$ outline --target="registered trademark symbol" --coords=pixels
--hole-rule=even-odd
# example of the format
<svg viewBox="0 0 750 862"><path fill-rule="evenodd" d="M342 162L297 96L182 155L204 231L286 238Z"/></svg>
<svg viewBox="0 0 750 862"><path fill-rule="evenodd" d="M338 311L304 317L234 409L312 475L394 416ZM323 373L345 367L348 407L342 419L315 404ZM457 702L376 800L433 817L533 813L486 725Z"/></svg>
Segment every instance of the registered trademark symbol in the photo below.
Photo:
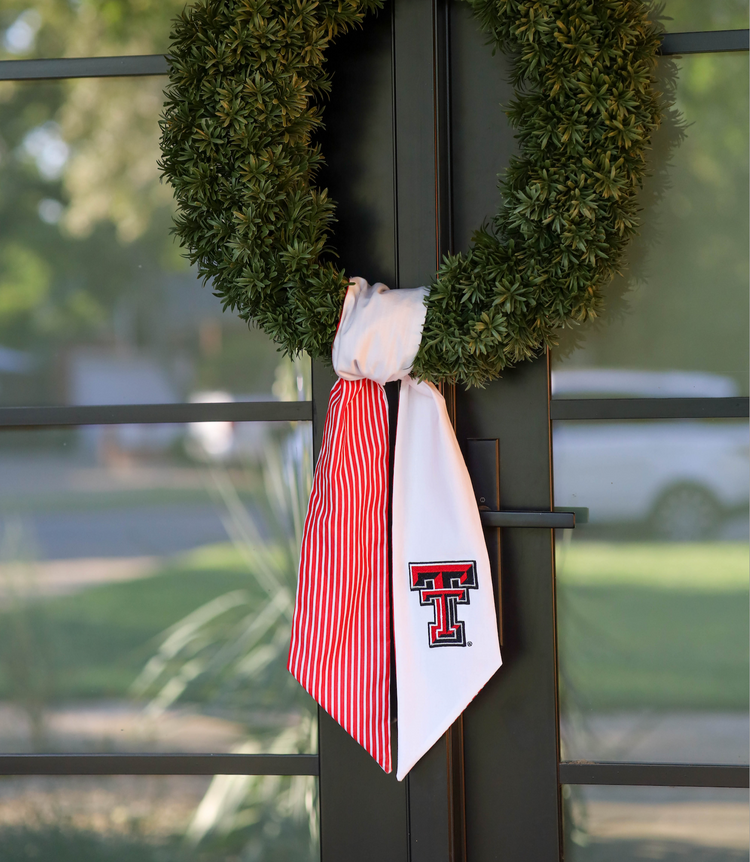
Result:
<svg viewBox="0 0 750 862"><path fill-rule="evenodd" d="M473 643L469 641L468 643L467 641L467 646L469 647L473 646Z"/></svg>

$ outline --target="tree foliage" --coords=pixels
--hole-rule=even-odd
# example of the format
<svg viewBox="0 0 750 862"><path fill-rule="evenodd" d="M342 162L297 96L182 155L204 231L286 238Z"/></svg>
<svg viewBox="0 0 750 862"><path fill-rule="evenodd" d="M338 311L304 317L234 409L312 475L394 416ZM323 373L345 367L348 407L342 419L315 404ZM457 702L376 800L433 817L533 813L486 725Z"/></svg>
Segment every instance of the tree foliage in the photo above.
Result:
<svg viewBox="0 0 750 862"><path fill-rule="evenodd" d="M157 76L1 83L0 92L0 347L25 353L25 372L7 371L7 362L0 361L0 400L3 404L64 403L77 394L75 368L79 357L96 352L157 366L181 399L206 388L237 393L269 392L281 357L261 330L250 331L204 290L170 233L175 202L170 188L159 178L159 124L165 77ZM184 0L6 0L0 9L0 59L167 53L171 22L184 6Z"/></svg>

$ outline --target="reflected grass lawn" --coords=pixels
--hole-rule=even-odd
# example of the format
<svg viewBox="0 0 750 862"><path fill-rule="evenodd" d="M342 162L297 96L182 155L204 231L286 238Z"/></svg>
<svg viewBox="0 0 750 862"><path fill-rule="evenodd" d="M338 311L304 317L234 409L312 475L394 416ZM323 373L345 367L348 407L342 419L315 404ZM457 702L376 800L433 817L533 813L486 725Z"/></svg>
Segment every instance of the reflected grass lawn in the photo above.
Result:
<svg viewBox="0 0 750 862"><path fill-rule="evenodd" d="M644 708L714 710L748 710L748 549L745 543L656 544L596 543L592 542L559 546L557 560L559 653L564 696L575 699L581 708L601 711Z"/></svg>
<svg viewBox="0 0 750 862"><path fill-rule="evenodd" d="M745 542L654 543L574 542L567 546L564 542L557 545L557 568L558 584L584 586L609 585L623 585L669 590L690 590L703 592L748 591L750 550Z"/></svg>
<svg viewBox="0 0 750 862"><path fill-rule="evenodd" d="M72 595L27 602L20 610L0 612L0 697L14 698L18 696L9 679L11 665L26 662L31 673L49 676L50 700L61 701L83 698L115 698L127 696L130 686L156 648L159 637L167 628L215 597L238 588L262 594L240 553L229 543L203 547L171 559L152 576L131 581L95 586Z"/></svg>
<svg viewBox="0 0 750 862"><path fill-rule="evenodd" d="M39 860L53 860L57 862L205 862L209 862L208 857L200 857L178 840L156 842L137 836L106 835L51 825L44 825L37 827L13 827L0 829L0 851L4 862L35 862ZM215 857L215 862L219 862L219 857Z"/></svg>
<svg viewBox="0 0 750 862"><path fill-rule="evenodd" d="M588 709L613 710L645 707L726 710L748 709L748 549L741 543L662 544L593 543L558 544L558 616L560 659L565 691ZM22 615L0 612L0 698L18 697L8 677L8 657L26 649L30 673L38 673L41 665L48 665L51 701L126 697L133 681L155 649L160 633L214 597L239 588L262 594L241 555L229 543L207 546L171 559L152 577L93 587L73 595L29 602Z"/></svg>

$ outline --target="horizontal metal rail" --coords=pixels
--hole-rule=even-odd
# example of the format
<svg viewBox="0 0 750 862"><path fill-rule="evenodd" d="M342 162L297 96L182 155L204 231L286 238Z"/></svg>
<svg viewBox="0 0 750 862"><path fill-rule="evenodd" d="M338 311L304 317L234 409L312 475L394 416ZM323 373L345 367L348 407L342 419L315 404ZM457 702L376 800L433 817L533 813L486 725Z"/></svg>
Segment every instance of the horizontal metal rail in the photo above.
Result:
<svg viewBox="0 0 750 862"><path fill-rule="evenodd" d="M749 402L747 397L731 397L729 398L687 398L553 399L550 403L550 417L554 420L612 420L746 418L749 414Z"/></svg>
<svg viewBox="0 0 750 862"><path fill-rule="evenodd" d="M253 402L200 403L123 405L18 407L0 407L0 429L94 425L129 424L162 424L216 422L253 422L308 421L312 420L312 401L287 402L259 401Z"/></svg>
<svg viewBox="0 0 750 862"><path fill-rule="evenodd" d="M677 33L668 33L664 35L661 48L661 54L665 56L672 55L683 55L701 53L719 53L748 51L750 47L749 30L745 29L733 30L689 32Z"/></svg>
<svg viewBox="0 0 750 862"><path fill-rule="evenodd" d="M317 776L319 772L319 759L317 755L225 754L1 754L0 759L0 775L219 775L306 775Z"/></svg>
<svg viewBox="0 0 750 862"><path fill-rule="evenodd" d="M47 80L100 77L120 77L165 76L168 71L167 56L160 54L105 57L49 58L0 61L0 81ZM726 30L677 33L664 34L661 50L662 55L683 55L687 54L748 51L748 30Z"/></svg>
<svg viewBox="0 0 750 862"><path fill-rule="evenodd" d="M643 763L563 762L559 765L559 784L594 785L625 785L648 786L699 787L748 788L750 771L748 766L703 764Z"/></svg>
<svg viewBox="0 0 750 862"><path fill-rule="evenodd" d="M574 511L554 511L550 512L538 511L509 511L480 511L482 526L492 527L537 528L570 529L575 528L576 518Z"/></svg>
<svg viewBox="0 0 750 862"><path fill-rule="evenodd" d="M246 402L120 405L0 407L0 427L32 427L110 424L152 424L221 421L307 421L312 420L312 402ZM730 398L654 398L632 399L559 399L550 401L550 415L553 420L608 420L746 418L749 414L748 397Z"/></svg>
<svg viewBox="0 0 750 862"><path fill-rule="evenodd" d="M156 55L141 55L106 57L59 58L49 59L9 60L0 61L0 80L44 80L101 77L134 77L166 75L168 70L166 55Z"/></svg>

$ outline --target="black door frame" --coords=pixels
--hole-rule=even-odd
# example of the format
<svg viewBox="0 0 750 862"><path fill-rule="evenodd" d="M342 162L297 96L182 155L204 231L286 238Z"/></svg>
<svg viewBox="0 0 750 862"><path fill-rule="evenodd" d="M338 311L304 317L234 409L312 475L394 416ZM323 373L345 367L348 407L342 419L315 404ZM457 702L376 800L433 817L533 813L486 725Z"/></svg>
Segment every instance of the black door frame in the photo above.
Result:
<svg viewBox="0 0 750 862"><path fill-rule="evenodd" d="M401 785L381 770L324 712L320 711L320 759L321 846L324 861L345 859L438 862L493 859L501 848L505 858L556 858L561 842L559 803L552 530L507 529L502 546L506 665L473 702L462 720L432 748ZM355 101L345 92L327 108L328 134L323 148L343 171L330 169L324 181L339 204L339 220L346 225L336 242L345 270L399 288L428 284L441 256L453 250L455 226L462 241L496 206L495 176L513 146L513 137L498 107L504 85L503 58L491 58L467 8L441 0L398 0L390 9L390 22L378 21L378 31L390 23L390 70L380 65L377 86L393 95L390 118L378 101ZM548 371L546 358L515 371L481 393L445 392L456 419L458 437L464 447L469 438L501 439L501 458L524 467L501 469L502 508L551 511L551 476ZM350 193L349 178L361 174L352 151L358 144L349 136L346 155L336 145L348 125L382 137L378 160L392 160L393 187L370 190L371 231L390 232L392 263L374 259L371 244L383 251L386 237L375 239L351 226L365 220L358 197ZM368 43L387 36L373 32L356 37L356 47L333 57L335 86L349 87L354 79L367 93L374 83L360 83L368 70L359 66ZM317 446L322 433L323 411L334 377L321 362L313 370L314 432ZM487 170L484 193L476 195L477 158ZM472 129L490 124L479 149ZM485 74L484 92L477 94L474 77ZM451 112L455 89L460 110ZM392 143L386 142L388 119Z"/></svg>
<svg viewBox="0 0 750 862"><path fill-rule="evenodd" d="M320 720L320 755L110 754L0 754L0 775L105 775L320 774L323 860L428 860L552 859L560 856L559 784L748 787L746 766L655 764L558 763L555 693L554 590L551 530L506 529L503 533L504 668L479 696L447 739L437 744L403 784L378 775L324 714ZM459 89L461 62L481 56L466 35L464 12L447 0L397 0L387 24L390 41L390 97L378 107L390 116L378 158L379 182L392 182L392 209L380 227L391 231L391 243L367 245L354 271L399 288L427 282L440 255L464 241L460 225L473 222L472 203L483 191L467 187L460 173L461 123L455 118L467 105L466 92ZM547 361L540 360L516 370L481 393L445 393L454 402L458 436L464 445L471 436L500 439L503 508L551 510L549 421L570 419L747 417L748 399L655 399L626 401L549 402ZM320 429L330 386L330 372L315 364L313 402L0 408L0 429L112 424L223 421L310 421ZM167 67L163 55L0 61L0 81L164 75ZM665 35L663 54L748 51L748 30ZM346 240L346 225L339 225L338 235ZM519 454L537 453L526 462ZM377 29L368 21L366 34Z"/></svg>

